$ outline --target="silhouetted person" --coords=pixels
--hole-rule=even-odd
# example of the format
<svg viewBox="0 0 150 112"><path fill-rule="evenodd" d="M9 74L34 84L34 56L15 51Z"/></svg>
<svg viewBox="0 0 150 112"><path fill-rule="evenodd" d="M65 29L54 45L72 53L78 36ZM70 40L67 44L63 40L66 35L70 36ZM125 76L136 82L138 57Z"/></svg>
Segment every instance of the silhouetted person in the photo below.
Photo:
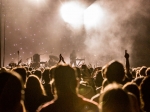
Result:
<svg viewBox="0 0 150 112"><path fill-rule="evenodd" d="M125 55L124 56L126 60L126 65L125 63L126 70L125 68L126 72L125 79L125 83L132 80L132 76L130 72L130 68L129 55L127 52L127 50L125 50Z"/></svg>
<svg viewBox="0 0 150 112"><path fill-rule="evenodd" d="M23 81L21 77L18 73L14 72L10 71L12 72L4 71L6 72L1 72L0 75L0 112L26 112L25 108L24 107L24 86Z"/></svg>
<svg viewBox="0 0 150 112"><path fill-rule="evenodd" d="M126 83L123 87L123 88L126 92L130 92L130 93L134 94L137 100L138 107L136 108L140 111L142 111L141 108L140 93L140 89L139 91L138 85L132 82L130 82Z"/></svg>
<svg viewBox="0 0 150 112"><path fill-rule="evenodd" d="M59 65L55 68L53 78L51 83L54 84L55 95L56 95L55 99L45 104L40 107L39 108L37 112L89 112L99 112L99 109L97 104L86 99L80 96L77 92L78 80L76 76L75 71L73 68L68 65Z"/></svg>
<svg viewBox="0 0 150 112"><path fill-rule="evenodd" d="M106 64L102 70L103 78L104 78L101 89L100 93L99 93L91 98L91 100L98 102L99 102L99 97L103 91L105 87L109 84L114 83L114 82L122 85L123 84L123 80L125 76L125 72L123 64L122 64L119 62L115 60L110 61L107 65Z"/></svg>
<svg viewBox="0 0 150 112"><path fill-rule="evenodd" d="M39 106L44 103L50 100L46 95L45 91L42 84L40 83L39 78L35 75L30 75L27 79L25 93L25 106L28 112L35 112L38 107Z"/></svg>
<svg viewBox="0 0 150 112"><path fill-rule="evenodd" d="M50 70L49 69L45 69L43 73L42 74L42 84L48 97L52 100L54 97L51 90L50 81Z"/></svg>
<svg viewBox="0 0 150 112"><path fill-rule="evenodd" d="M65 63L64 58L60 53L59 58L58 64L62 61L65 65L66 61Z"/></svg>
<svg viewBox="0 0 150 112"><path fill-rule="evenodd" d="M130 100L128 94L117 85L112 83L113 84L108 85L104 90L103 94L100 97L100 104L99 102L101 110L100 112L133 112L131 111Z"/></svg>
<svg viewBox="0 0 150 112"><path fill-rule="evenodd" d="M111 83L115 82L121 84L123 83L123 79L125 78L125 72L123 64L117 61L114 60L108 63L106 68L105 73L104 73L109 83Z"/></svg>
<svg viewBox="0 0 150 112"><path fill-rule="evenodd" d="M73 50L70 55L70 63L71 67L72 65L76 66L76 52L77 51Z"/></svg>

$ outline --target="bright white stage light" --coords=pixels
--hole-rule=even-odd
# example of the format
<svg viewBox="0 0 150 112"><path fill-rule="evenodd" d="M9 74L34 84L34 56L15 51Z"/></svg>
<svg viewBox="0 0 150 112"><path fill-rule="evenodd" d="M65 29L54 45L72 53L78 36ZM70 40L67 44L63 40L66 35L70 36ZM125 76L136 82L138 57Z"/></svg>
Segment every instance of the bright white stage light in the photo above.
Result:
<svg viewBox="0 0 150 112"><path fill-rule="evenodd" d="M95 26L102 21L102 19L104 16L104 12L101 7L95 4L92 5L85 10L84 15L84 25L88 27L92 27Z"/></svg>
<svg viewBox="0 0 150 112"><path fill-rule="evenodd" d="M61 14L62 17L64 21L72 25L77 25L75 26L83 24L83 17L84 9L79 3L75 2L66 2L68 3L64 3L61 8L60 10Z"/></svg>

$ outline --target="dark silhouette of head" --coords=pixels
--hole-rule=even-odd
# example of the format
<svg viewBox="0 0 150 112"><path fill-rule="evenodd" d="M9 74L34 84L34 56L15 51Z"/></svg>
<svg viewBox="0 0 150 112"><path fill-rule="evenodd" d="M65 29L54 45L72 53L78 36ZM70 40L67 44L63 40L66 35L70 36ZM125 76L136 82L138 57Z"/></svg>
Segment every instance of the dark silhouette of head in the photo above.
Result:
<svg viewBox="0 0 150 112"><path fill-rule="evenodd" d="M150 76L150 67L148 68L147 68L146 72L145 70L146 74L145 72L146 76Z"/></svg>
<svg viewBox="0 0 150 112"><path fill-rule="evenodd" d="M29 71L32 71L34 69L31 67L29 67Z"/></svg>
<svg viewBox="0 0 150 112"><path fill-rule="evenodd" d="M133 80L133 82L137 84L139 88L142 81L144 78L144 76L141 77L138 77Z"/></svg>
<svg viewBox="0 0 150 112"><path fill-rule="evenodd" d="M31 75L27 78L26 87L26 91L28 91L34 94L35 94L35 93L40 95L40 94L44 95L45 93L44 89L41 83L40 82L39 78L35 75Z"/></svg>
<svg viewBox="0 0 150 112"><path fill-rule="evenodd" d="M23 67L16 67L18 68L14 68L13 71L14 71L21 75L22 78L24 82L24 85L26 83L27 73L26 69Z"/></svg>
<svg viewBox="0 0 150 112"><path fill-rule="evenodd" d="M122 83L123 80L125 76L125 72L123 64L122 64L119 62L114 60L108 63L106 68L105 73L104 73L108 81L111 83L113 82Z"/></svg>
<svg viewBox="0 0 150 112"><path fill-rule="evenodd" d="M140 91L137 84L132 82L130 82L126 83L123 87L123 89L127 92L129 92L135 95L137 99L139 107L141 107L140 95Z"/></svg>
<svg viewBox="0 0 150 112"><path fill-rule="evenodd" d="M134 69L130 69L132 70L131 73L133 78L136 78L136 72L137 72L135 68L132 68Z"/></svg>
<svg viewBox="0 0 150 112"><path fill-rule="evenodd" d="M27 79L26 85L25 96L25 105L26 109L30 112L35 112L39 105L40 106L43 102L44 104L47 100L48 101L48 100L49 99L45 100L46 94L43 86L40 82L39 78L35 75L30 75Z"/></svg>
<svg viewBox="0 0 150 112"><path fill-rule="evenodd" d="M75 71L71 66L67 65L58 65L55 69L54 73L54 77L53 78L54 83L57 93L58 97L59 95L63 95L67 93L67 94L71 93L75 93L76 92L77 82L77 78L75 72Z"/></svg>
<svg viewBox="0 0 150 112"><path fill-rule="evenodd" d="M23 102L24 98L24 89L23 82L21 76L17 73L12 71L10 72L6 71L8 72L1 72L0 75L0 112L19 112L21 109L23 112L23 104L21 107L21 102Z"/></svg>
<svg viewBox="0 0 150 112"><path fill-rule="evenodd" d="M147 69L147 67L146 66L142 66L139 71L139 74L142 76L146 76L145 72Z"/></svg>
<svg viewBox="0 0 150 112"><path fill-rule="evenodd" d="M101 112L132 112L129 110L131 110L130 106L130 102L128 94L120 87L116 84L111 84L107 86L104 90L104 91L100 97L100 104Z"/></svg>

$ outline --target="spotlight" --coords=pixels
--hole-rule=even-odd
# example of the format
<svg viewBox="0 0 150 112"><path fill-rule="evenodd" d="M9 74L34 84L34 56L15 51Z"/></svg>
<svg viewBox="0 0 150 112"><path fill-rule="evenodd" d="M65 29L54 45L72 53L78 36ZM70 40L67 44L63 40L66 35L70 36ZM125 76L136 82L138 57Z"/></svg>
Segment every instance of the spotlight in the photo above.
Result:
<svg viewBox="0 0 150 112"><path fill-rule="evenodd" d="M88 7L97 0L73 0L82 4L86 7ZM66 2L72 1L70 0L60 0L61 3Z"/></svg>
<svg viewBox="0 0 150 112"><path fill-rule="evenodd" d="M104 11L100 6L96 4L93 4L87 8L84 13L84 25L88 27L92 27L98 25L98 24L102 19L104 16Z"/></svg>
<svg viewBox="0 0 150 112"><path fill-rule="evenodd" d="M60 9L61 15L64 21L67 23L74 25L79 25L83 23L83 19L84 7L78 2L70 1L72 2L67 2L63 3Z"/></svg>

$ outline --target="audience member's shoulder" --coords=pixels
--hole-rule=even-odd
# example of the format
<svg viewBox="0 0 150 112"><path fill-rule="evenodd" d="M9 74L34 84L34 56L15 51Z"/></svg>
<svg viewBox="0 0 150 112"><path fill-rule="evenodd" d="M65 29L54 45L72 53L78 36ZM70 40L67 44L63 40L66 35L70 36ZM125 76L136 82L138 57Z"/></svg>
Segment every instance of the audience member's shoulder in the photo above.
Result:
<svg viewBox="0 0 150 112"><path fill-rule="evenodd" d="M99 101L100 93L99 93L95 95L91 98L91 100L96 102L99 103Z"/></svg>
<svg viewBox="0 0 150 112"><path fill-rule="evenodd" d="M56 100L52 100L50 101L45 103L38 107L37 111L35 112L50 112L52 110L53 112L53 109L52 108L55 101Z"/></svg>
<svg viewBox="0 0 150 112"><path fill-rule="evenodd" d="M99 108L98 103L90 100L86 98L83 98L83 103L81 103L82 106L84 110L86 109L91 112L99 112Z"/></svg>

